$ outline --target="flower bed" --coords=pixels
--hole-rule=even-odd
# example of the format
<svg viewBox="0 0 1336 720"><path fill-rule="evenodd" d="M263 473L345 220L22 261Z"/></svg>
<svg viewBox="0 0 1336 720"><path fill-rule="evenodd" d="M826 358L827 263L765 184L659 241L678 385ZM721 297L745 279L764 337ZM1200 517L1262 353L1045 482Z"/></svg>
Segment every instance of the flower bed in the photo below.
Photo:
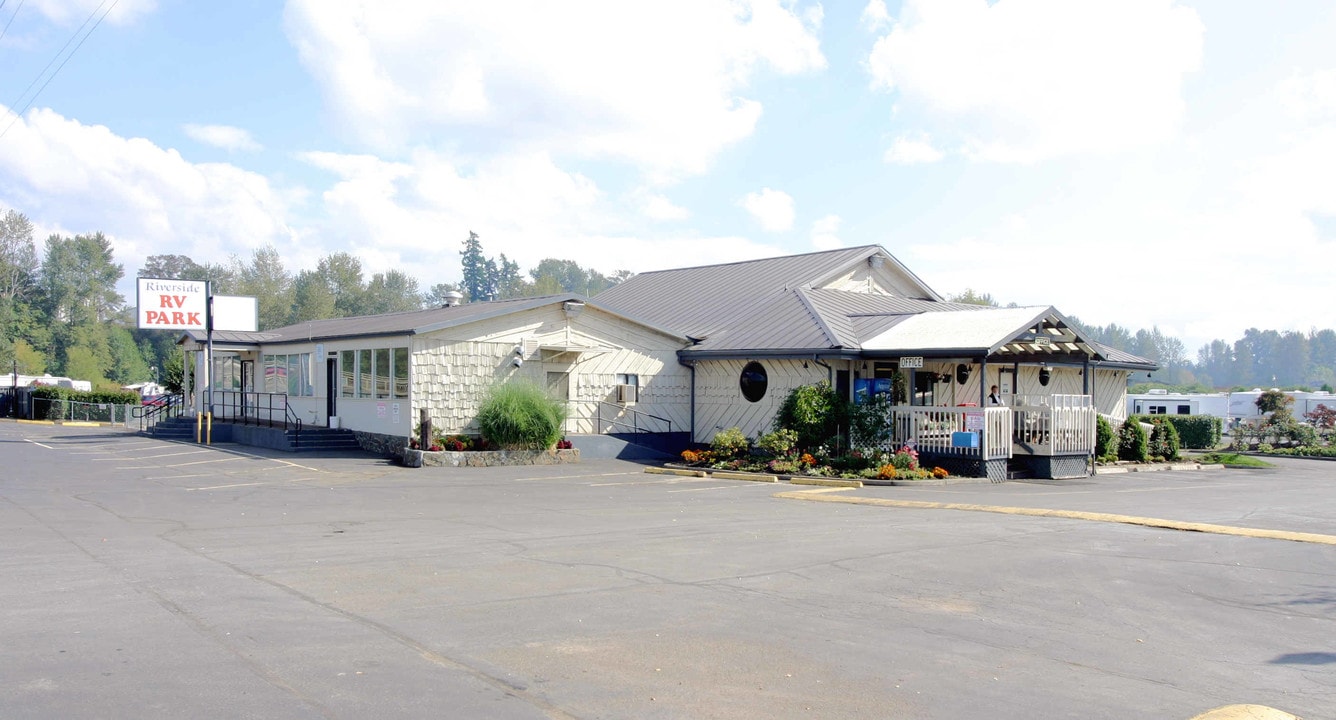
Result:
<svg viewBox="0 0 1336 720"><path fill-rule="evenodd" d="M727 447L683 451L681 457L683 466L711 470L760 473L787 476L852 479L871 481L946 479L950 473L941 467L925 468L920 466L917 452L906 446L894 452L867 452L853 451L837 456L816 455L806 452L798 454L784 453L782 441L775 456L759 457ZM764 437L758 445L766 446Z"/></svg>

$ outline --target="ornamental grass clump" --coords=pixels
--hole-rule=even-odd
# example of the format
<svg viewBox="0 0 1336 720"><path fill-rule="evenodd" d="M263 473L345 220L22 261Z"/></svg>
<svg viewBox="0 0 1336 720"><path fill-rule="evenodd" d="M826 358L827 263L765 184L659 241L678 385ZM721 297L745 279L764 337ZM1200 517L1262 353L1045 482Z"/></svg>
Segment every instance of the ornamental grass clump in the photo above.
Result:
<svg viewBox="0 0 1336 720"><path fill-rule="evenodd" d="M562 436L562 426L566 413L564 405L548 396L544 390L532 384L521 382L512 382L493 386L489 391L478 414L478 423L484 437L502 449L513 450L542 450L553 447Z"/></svg>

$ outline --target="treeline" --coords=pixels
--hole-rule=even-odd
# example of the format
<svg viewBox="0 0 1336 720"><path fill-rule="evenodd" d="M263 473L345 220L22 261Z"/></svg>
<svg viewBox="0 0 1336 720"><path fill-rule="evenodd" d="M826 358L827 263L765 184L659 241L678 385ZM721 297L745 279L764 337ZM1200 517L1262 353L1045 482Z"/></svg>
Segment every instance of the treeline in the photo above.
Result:
<svg viewBox="0 0 1336 720"><path fill-rule="evenodd" d="M135 310L116 289L126 272L115 260L110 241L101 233L70 237L54 234L46 239L40 260L30 220L12 209L0 217L0 363L0 371L32 375L49 374L91 381L95 388L107 389L156 379L171 387L180 387L182 358L175 348L178 332L136 329ZM199 263L187 256L171 254L149 256L136 277L210 281L213 294L257 297L261 331L311 320L416 310L442 304L448 292L459 292L469 301L574 292L591 296L631 275L624 271L608 277L569 260L545 259L525 275L502 254L499 262L483 255L479 237L472 233L461 249L464 283L440 283L423 292L417 279L397 270L365 275L360 259L343 251L323 257L314 269L289 272L275 248L257 249L248 260L233 256L225 264Z"/></svg>
<svg viewBox="0 0 1336 720"><path fill-rule="evenodd" d="M40 260L30 220L10 209L0 219L0 372L59 375L89 381L103 390L156 378L172 388L180 383L181 355L174 351L177 333L135 328L134 309L116 289L125 274L104 234L47 237ZM467 302L570 292L593 296L631 276L626 270L607 276L569 260L547 258L526 273L504 254L488 258L476 233L470 233L460 249L462 282L437 284L424 291L416 279L396 269L367 277L358 258L343 251L323 257L314 268L290 273L273 247L262 248L244 260L234 255L225 263L198 263L185 255L150 255L136 276L209 281L215 294L257 297L261 331L310 320L414 310L443 304L449 292L459 292ZM1195 362L1188 357L1182 342L1155 329L1134 331L1115 325L1085 325L1070 317L1095 341L1156 361L1162 368L1140 383L1203 391L1228 388L1314 388L1336 386L1336 330L1301 332L1249 329L1235 342L1216 340L1199 349ZM951 300L997 306L992 296L968 290Z"/></svg>

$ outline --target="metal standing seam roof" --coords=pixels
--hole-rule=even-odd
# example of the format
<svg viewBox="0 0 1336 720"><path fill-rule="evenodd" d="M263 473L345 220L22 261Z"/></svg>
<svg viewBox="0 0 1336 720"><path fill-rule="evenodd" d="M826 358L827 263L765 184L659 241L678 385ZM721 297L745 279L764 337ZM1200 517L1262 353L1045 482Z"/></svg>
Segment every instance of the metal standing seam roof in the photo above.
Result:
<svg viewBox="0 0 1336 720"><path fill-rule="evenodd" d="M256 333L214 331L214 342L249 345L302 342L371 336L421 334L564 302L579 302L685 342L684 336L608 309L577 294L563 294L492 301L431 308L423 310L355 317L314 320ZM184 333L193 340L202 344L207 338L205 331L192 331Z"/></svg>
<svg viewBox="0 0 1336 720"><path fill-rule="evenodd" d="M807 352L835 349L857 351L860 347L860 330L869 327L885 328L919 313L987 310L980 306L922 300L838 290L800 288L788 291L759 308L736 319L733 323L702 341L687 352L746 351L750 350Z"/></svg>
<svg viewBox="0 0 1336 720"><path fill-rule="evenodd" d="M852 248L757 260L641 273L597 295L596 302L605 308L699 339L708 337L736 324L736 320L778 301L778 295L830 278L875 254L888 255L881 246L870 245ZM924 285L925 293L933 292Z"/></svg>

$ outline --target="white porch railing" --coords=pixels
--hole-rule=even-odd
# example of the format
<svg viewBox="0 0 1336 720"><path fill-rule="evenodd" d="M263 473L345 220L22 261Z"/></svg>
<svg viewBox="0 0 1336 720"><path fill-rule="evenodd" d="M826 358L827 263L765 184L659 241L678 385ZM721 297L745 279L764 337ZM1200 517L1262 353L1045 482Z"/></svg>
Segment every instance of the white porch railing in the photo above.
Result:
<svg viewBox="0 0 1336 720"><path fill-rule="evenodd" d="M988 460L1010 458L1012 454L1013 417L1008 408L893 406L890 410L892 425L892 439L896 448L912 444L918 451L941 455Z"/></svg>
<svg viewBox="0 0 1336 720"><path fill-rule="evenodd" d="M1029 395L1016 397L1012 410L1014 414L1015 441L1034 455L1077 455L1094 453L1095 444L1096 410L1090 395Z"/></svg>

